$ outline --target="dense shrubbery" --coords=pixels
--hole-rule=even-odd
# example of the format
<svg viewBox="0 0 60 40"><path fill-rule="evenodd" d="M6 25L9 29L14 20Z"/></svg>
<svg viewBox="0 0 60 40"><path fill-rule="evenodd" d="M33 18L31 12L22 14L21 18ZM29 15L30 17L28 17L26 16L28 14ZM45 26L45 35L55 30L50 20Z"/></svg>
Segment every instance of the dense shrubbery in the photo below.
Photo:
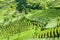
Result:
<svg viewBox="0 0 60 40"><path fill-rule="evenodd" d="M60 14L60 0L0 0L0 40L6 40L4 39L9 40L26 40L24 39L32 37L37 38L42 38L46 36L44 36L46 31L48 33L47 36L50 37L58 36L58 33L60 36L60 26L59 28L60 24L60 20L59 22L60 18L59 20ZM55 29L54 28L45 30L46 28L44 27L51 26L52 23L53 24L54 24L55 22L55 25L52 25L52 28L53 26L58 28ZM51 21L53 19L57 19L53 21L54 23L53 23L51 22L50 24L50 19ZM43 37L40 37L41 36Z"/></svg>

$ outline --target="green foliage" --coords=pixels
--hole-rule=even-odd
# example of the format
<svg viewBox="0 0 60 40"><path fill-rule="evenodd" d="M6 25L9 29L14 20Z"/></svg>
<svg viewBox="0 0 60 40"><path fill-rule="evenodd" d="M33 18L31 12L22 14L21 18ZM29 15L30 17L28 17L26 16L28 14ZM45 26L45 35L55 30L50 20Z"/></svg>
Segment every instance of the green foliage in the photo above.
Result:
<svg viewBox="0 0 60 40"><path fill-rule="evenodd" d="M55 36L60 37L57 35L60 35L60 33L56 32L59 31L59 25L58 25L60 18L60 14L59 16L60 10L58 10L58 11L54 9L49 9L51 10L46 10L34 11L37 13L30 14L25 17L28 19L29 19L37 21L40 23L39 25L42 24L42 28L41 26L37 26L35 32L35 36L34 37L38 38L51 37L57 37ZM34 25L38 25L38 23L36 22L37 24ZM40 28L39 29L39 27L40 27ZM50 27L51 27L51 28L50 29ZM45 36L44 37L44 35L45 35Z"/></svg>
<svg viewBox="0 0 60 40"><path fill-rule="evenodd" d="M33 8L37 6L39 7L36 8L40 7L41 10L41 8L44 9L48 9L56 7L59 8L60 6L59 7L60 3L59 5L60 1L60 0L27 0L28 4L29 6L30 4ZM39 5L40 6L38 6L38 5Z"/></svg>
<svg viewBox="0 0 60 40"><path fill-rule="evenodd" d="M0 40L27 40L31 38L48 38L48 37L50 38L53 37L51 38L55 37L59 37L60 35L60 0L0 0Z"/></svg>

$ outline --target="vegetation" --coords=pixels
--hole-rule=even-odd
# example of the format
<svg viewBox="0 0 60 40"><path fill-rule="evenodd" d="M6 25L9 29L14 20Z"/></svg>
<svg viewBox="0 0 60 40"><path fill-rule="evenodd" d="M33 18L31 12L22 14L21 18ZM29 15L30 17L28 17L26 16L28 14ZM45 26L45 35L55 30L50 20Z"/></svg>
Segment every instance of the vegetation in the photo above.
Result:
<svg viewBox="0 0 60 40"><path fill-rule="evenodd" d="M41 38L44 39L45 37L46 39L47 40L51 39L50 38L52 38L52 40L56 40L55 39L57 36L57 40L60 38L60 0L0 0L0 40L34 40L32 39L38 40L39 39L40 40ZM47 38L49 38L49 39L48 39Z"/></svg>

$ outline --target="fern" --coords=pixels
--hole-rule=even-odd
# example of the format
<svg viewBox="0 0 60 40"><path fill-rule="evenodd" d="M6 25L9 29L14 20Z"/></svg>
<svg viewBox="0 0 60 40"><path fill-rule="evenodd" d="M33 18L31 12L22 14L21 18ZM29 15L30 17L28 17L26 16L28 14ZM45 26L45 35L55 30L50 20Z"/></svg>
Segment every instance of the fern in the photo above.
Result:
<svg viewBox="0 0 60 40"><path fill-rule="evenodd" d="M54 38L53 39L53 40L57 37L58 39L60 36L60 10L59 7L60 9L60 4L59 6L60 2L59 0L39 0L41 1L37 0L17 0L19 1L15 0L0 0L0 40L28 40L32 38L32 39L36 39L37 38L42 39L46 38L46 39L47 40L49 40L47 38ZM28 13L30 14L25 14ZM57 9L58 9L59 9L58 11ZM28 12L29 11L31 12Z"/></svg>

